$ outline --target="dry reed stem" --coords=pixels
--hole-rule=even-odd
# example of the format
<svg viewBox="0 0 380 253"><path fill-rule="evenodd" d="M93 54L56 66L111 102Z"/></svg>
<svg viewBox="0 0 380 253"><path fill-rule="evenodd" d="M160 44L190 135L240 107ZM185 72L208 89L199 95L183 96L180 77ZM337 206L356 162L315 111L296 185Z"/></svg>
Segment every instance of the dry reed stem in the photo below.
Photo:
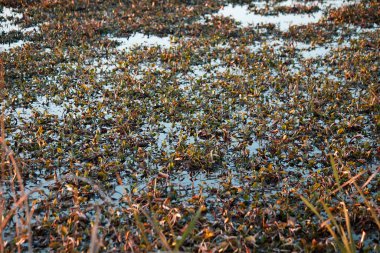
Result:
<svg viewBox="0 0 380 253"><path fill-rule="evenodd" d="M14 207L10 210L9 211L7 215L3 220L3 221L0 225L0 229L3 230L5 229L8 223L13 216L16 212L18 208L21 208L23 203L26 201L29 196L30 195L34 193L39 191L41 189L33 189L33 190L26 194L21 196L18 200L14 205Z"/></svg>
<svg viewBox="0 0 380 253"><path fill-rule="evenodd" d="M0 57L0 94L3 90L4 88L5 90L5 74L4 65L2 60Z"/></svg>
<svg viewBox="0 0 380 253"><path fill-rule="evenodd" d="M360 177L367 172L365 171L363 171L351 178L347 181L341 185L336 189L328 194L320 198L317 202L319 202L323 201L323 199L327 198L333 195L348 185L353 184L353 182L354 182Z"/></svg>
<svg viewBox="0 0 380 253"><path fill-rule="evenodd" d="M96 206L96 215L94 224L92 228L91 235L90 247L89 248L88 253L95 253L99 252L100 243L97 235L98 233L98 228L100 220L100 210L99 206Z"/></svg>
<svg viewBox="0 0 380 253"><path fill-rule="evenodd" d="M31 219L29 210L29 206L27 196L24 189L23 180L17 164L16 160L13 155L13 151L9 148L7 146L4 139L2 137L1 139L2 149L4 154L7 156L12 166L14 171L14 175L12 179L11 181L10 179L11 185L11 189L13 193L13 198L16 205L16 207L20 207L22 203L24 208L27 224L28 234L28 250L29 252L33 252L32 247L32 236L31 223L30 225ZM17 200L17 192L15 188L14 181L15 180L18 182L19 188L21 192L21 196L19 200ZM19 225L17 217L17 215L15 215L16 219L16 235L19 236ZM18 248L21 253L21 250L20 245L17 245ZM21 203L18 206L17 203ZM3 226L0 228L3 230ZM24 199L23 196L26 196Z"/></svg>
<svg viewBox="0 0 380 253"><path fill-rule="evenodd" d="M0 141L5 140L4 125L4 112L3 103L4 99L3 95L3 91L5 87L4 74L4 68L2 59L0 57L0 96L1 102L0 107L1 105L0 120ZM1 158L0 162L1 162L0 168L1 166L0 185L0 224L3 224L3 216L5 204L5 200L3 196L3 177L5 174L5 152L0 147ZM4 251L3 229L0 226L0 252L3 253Z"/></svg>
<svg viewBox="0 0 380 253"><path fill-rule="evenodd" d="M1 156L1 166L0 185L0 224L3 224L3 215L5 208L5 200L3 196L3 178L5 170L5 153L2 148L0 148ZM0 140L1 142L4 138L4 128L3 113L1 113L0 118ZM0 229L0 252L2 253L5 251L4 250L3 230L1 226ZM0 147L2 146L1 144Z"/></svg>
<svg viewBox="0 0 380 253"><path fill-rule="evenodd" d="M5 74L4 65L2 59L0 59L0 92L1 106L0 129L1 133L0 137L1 151L1 193L0 191L1 199L0 198L1 205L0 209L1 211L0 216L2 216L5 209L5 201L2 196L3 184L3 176L5 176L5 164L7 159L11 165L13 169L14 176L10 182L11 189L13 193L13 198L14 204L18 204L17 196L17 192L15 188L14 181L15 179L18 183L18 185L21 192L21 196L24 196L25 194L24 186L22 177L12 150L6 145L5 136L4 113L4 107L3 100L4 102L5 84ZM32 239L31 220L27 198L25 199L21 197L20 200L21 200L20 205L16 205L17 209L22 203L24 208L25 212L27 226L28 246L28 252L32 252ZM4 242L2 236L3 231L5 227L1 226L5 223L9 222L5 219L1 218L0 237L0 251L4 253ZM12 217L15 217L16 221L16 226L15 228L16 232L16 237L19 237L20 233L19 226L19 221L18 216L13 214ZM21 252L21 244L16 243L18 251Z"/></svg>

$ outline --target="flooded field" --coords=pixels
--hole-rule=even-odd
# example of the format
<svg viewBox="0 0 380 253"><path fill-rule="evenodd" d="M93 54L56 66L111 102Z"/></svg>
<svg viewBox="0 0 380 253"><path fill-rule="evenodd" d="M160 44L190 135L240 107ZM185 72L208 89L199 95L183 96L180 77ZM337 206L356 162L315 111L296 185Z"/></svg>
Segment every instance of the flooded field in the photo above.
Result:
<svg viewBox="0 0 380 253"><path fill-rule="evenodd" d="M380 134L380 4L376 0L344 1L336 0L302 1L286 0L248 1L218 0L170 1L0 0L0 96L3 115L1 131L1 173L0 206L2 212L0 252L163 252L379 252L379 210Z"/></svg>

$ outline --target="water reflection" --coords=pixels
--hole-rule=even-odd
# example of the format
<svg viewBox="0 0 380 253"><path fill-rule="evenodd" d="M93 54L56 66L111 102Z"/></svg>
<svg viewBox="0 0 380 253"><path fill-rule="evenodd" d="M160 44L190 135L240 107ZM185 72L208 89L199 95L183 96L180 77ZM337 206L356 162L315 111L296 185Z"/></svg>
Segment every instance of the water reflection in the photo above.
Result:
<svg viewBox="0 0 380 253"><path fill-rule="evenodd" d="M152 35L147 35L140 33L136 33L131 36L127 38L117 37L111 37L110 40L116 41L120 43L120 45L116 48L119 50L124 50L129 51L132 47L137 46L148 46L146 47L159 46L165 48L169 48L171 45L170 37L160 37Z"/></svg>

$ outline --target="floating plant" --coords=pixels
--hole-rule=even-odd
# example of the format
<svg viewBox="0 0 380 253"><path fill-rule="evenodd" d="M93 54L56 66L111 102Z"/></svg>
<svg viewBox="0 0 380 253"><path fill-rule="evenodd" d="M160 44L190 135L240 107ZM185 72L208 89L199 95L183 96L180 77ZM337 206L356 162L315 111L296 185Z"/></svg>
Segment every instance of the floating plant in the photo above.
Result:
<svg viewBox="0 0 380 253"><path fill-rule="evenodd" d="M379 150L379 37L378 2L369 0L357 1L151 1L17 1L0 0L2 42L0 49L0 83L4 116L1 120L1 170L0 206L3 211L0 251L122 251L147 252L164 250L237 252L245 251L332 251L341 246L345 233L356 250L366 252L378 250ZM11 24L12 29L3 28L2 24ZM343 231L336 236L330 232Z"/></svg>

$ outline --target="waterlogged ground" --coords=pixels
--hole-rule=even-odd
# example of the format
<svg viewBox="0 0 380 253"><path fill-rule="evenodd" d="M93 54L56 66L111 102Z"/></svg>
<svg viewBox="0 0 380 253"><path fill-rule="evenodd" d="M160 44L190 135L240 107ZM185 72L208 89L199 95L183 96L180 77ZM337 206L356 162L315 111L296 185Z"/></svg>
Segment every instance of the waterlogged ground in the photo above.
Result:
<svg viewBox="0 0 380 253"><path fill-rule="evenodd" d="M319 220L301 200L300 194L316 205L322 199L343 224L342 201L347 205L357 249L364 252L379 251L379 232L362 197L349 182L338 192L329 156L336 162L342 185L353 177L375 209L379 204L379 149L380 5L376 0L348 1L221 1L211 0L189 1L36 1L0 0L0 56L4 63L6 87L4 100L6 140L18 160L32 212L32 246L34 250L73 251L86 251L90 244L96 209L100 213L97 233L102 251L152 251L173 249L198 209L202 209L202 214L180 248L184 251L216 252L285 251L334 251L334 241ZM7 251L28 248L27 229L15 230L17 220L25 214L23 208L2 232ZM5 207L11 209L15 195L11 189L12 178L9 172L2 172ZM21 219L17 226L25 228Z"/></svg>

